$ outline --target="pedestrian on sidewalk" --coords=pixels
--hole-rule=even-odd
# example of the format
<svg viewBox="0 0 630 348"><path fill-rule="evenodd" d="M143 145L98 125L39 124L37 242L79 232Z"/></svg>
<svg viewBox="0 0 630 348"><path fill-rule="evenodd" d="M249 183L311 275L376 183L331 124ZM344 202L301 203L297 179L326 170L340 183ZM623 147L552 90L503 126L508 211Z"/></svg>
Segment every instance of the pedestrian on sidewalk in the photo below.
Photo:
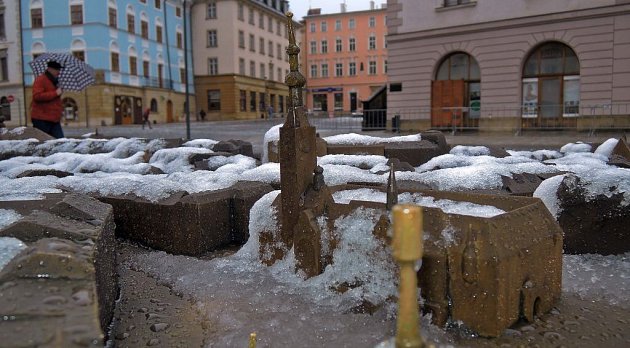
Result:
<svg viewBox="0 0 630 348"><path fill-rule="evenodd" d="M144 129L146 123L148 125L149 129L153 129L152 128L149 118L151 110L149 109L151 108L146 108L146 109L143 113L142 117L143 121L142 125L142 129Z"/></svg>
<svg viewBox="0 0 630 348"><path fill-rule="evenodd" d="M56 138L63 138L64 134L60 123L63 111L61 96L63 92L59 85L58 77L63 66L59 63L55 61L49 61L45 72L37 77L33 84L32 90L31 119L34 127Z"/></svg>

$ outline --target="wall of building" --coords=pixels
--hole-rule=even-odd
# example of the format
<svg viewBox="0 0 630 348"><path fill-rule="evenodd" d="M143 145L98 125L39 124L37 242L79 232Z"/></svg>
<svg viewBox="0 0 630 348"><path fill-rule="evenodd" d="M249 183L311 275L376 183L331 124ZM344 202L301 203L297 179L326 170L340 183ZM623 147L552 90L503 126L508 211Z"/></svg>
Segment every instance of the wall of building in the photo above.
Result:
<svg viewBox="0 0 630 348"><path fill-rule="evenodd" d="M6 1L0 1L0 11L4 11L4 37L0 37L0 51L7 55L5 57L7 64L7 76L2 76L0 83L0 102L4 100L6 104L0 105L4 114L6 119L4 123L8 127L24 125L26 121L24 98L22 84L22 73L20 56L21 44L20 46L19 17L19 3L16 1ZM7 103L10 95L15 100L11 103Z"/></svg>
<svg viewBox="0 0 630 348"><path fill-rule="evenodd" d="M303 64L301 71L307 79L306 92L306 106L308 110L315 112L321 111L320 104L315 102L313 98L326 98L328 112L346 113L362 110L361 100L366 100L379 88L387 83L386 66L388 62L388 55L386 39L387 29L385 21L386 9L381 9L374 10L350 12L322 15L313 15L304 17L304 40L302 44ZM343 97L342 107L335 106L334 95L341 93ZM376 49L369 49L368 41L372 34L376 40ZM370 60L376 62L376 72L372 75L368 69ZM357 48L353 51L349 51L349 38L354 38ZM328 77L322 76L322 64L328 64ZM351 110L351 97L354 93L356 97L356 110ZM336 64L342 64L342 76L336 76ZM340 38L343 47L340 52L336 52L336 42ZM351 62L355 64L356 74L350 75L350 69ZM322 40L327 42L327 53L322 52ZM311 46L312 41L316 44L316 52L312 53ZM369 25L370 17L374 19L374 28ZM353 20L356 26L352 29L349 24ZM322 26L325 22L327 30L323 33ZM339 20L342 28L337 29L336 24ZM313 75L313 65L316 71ZM314 23L315 30L311 31Z"/></svg>
<svg viewBox="0 0 630 348"><path fill-rule="evenodd" d="M389 35L389 84L402 83L402 91L388 93L388 108L391 113L417 114L413 117L428 119L431 105L431 81L435 80L436 70L443 58L454 52L466 52L478 62L481 72L481 88L482 124L504 117L520 117L519 107L522 101L522 70L529 53L542 43L553 41L561 42L573 49L580 61L580 104L584 115L587 106L607 104L621 104L630 106L630 43L629 39L630 5L617 5L590 9L542 15L516 19L431 30L404 32L400 29L410 26L396 26L395 21L390 23L398 34ZM398 0L396 6L390 6L388 15L392 18L411 18L408 12L419 11L416 1ZM475 17L481 22L484 7L479 3L475 6L449 10L439 15L451 14L457 19L461 18L458 11L476 11ZM456 23L449 17L443 17L443 23ZM586 2L567 2L571 4ZM623 114L623 108L617 111Z"/></svg>

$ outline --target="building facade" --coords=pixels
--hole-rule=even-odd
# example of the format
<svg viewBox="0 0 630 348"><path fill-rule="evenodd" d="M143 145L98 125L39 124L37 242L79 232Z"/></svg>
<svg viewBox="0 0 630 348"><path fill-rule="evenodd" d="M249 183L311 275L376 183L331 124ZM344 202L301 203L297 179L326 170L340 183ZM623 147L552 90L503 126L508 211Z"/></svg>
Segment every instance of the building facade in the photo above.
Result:
<svg viewBox="0 0 630 348"><path fill-rule="evenodd" d="M26 121L24 109L24 100L22 76L22 68L20 56L21 46L20 40L19 7L19 3L15 1L0 0L0 115L4 117L6 126L15 126L24 125Z"/></svg>
<svg viewBox="0 0 630 348"><path fill-rule="evenodd" d="M520 1L488 0L438 0L432 1L388 0L389 72L388 115L401 115L402 125L419 129L434 127L466 127L493 130L508 130L532 128L557 128L561 129L616 128L630 126L630 0Z"/></svg>
<svg viewBox="0 0 630 348"><path fill-rule="evenodd" d="M387 72L388 66L386 12L385 8L376 9L371 0L371 10L346 12L342 3L340 13L330 14L320 14L318 9L311 9L304 19L304 39L302 43L303 65L302 69L307 77L306 94L306 108L313 113L344 114L356 112L362 109L361 101L365 101L375 92L387 83Z"/></svg>
<svg viewBox="0 0 630 348"><path fill-rule="evenodd" d="M31 92L30 87L35 79L28 63L43 52L68 52L83 60L96 70L96 84L81 92L64 92L63 97L65 123L92 126L104 124L142 124L142 109L151 108L151 119L160 122L176 122L183 119L185 102L185 65L184 39L191 36L184 33L184 9L182 0L104 0L100 1L78 0L49 1L35 0L21 0L21 10L24 77L26 88L26 105L30 105ZM192 77L192 63L189 44L188 76ZM189 89L193 94L194 86L190 77ZM192 113L195 106L191 104Z"/></svg>
<svg viewBox="0 0 630 348"><path fill-rule="evenodd" d="M195 31L193 36L194 56L194 69L197 107L205 112L209 120L251 119L268 118L269 106L273 109L273 113L279 116L285 113L288 99L288 87L283 83L289 68L287 52L288 39L285 13L288 9L288 2L280 0L201 0L194 3L192 10L192 21ZM295 21L293 26L300 27Z"/></svg>

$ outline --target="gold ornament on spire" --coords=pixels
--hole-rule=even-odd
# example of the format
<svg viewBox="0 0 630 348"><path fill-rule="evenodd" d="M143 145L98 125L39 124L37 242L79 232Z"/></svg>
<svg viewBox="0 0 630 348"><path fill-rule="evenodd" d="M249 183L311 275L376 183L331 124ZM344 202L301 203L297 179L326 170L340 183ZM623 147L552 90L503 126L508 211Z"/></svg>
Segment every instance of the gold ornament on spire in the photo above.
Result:
<svg viewBox="0 0 630 348"><path fill-rule="evenodd" d="M291 12L286 12L287 22L289 44L285 50L289 57L290 72L285 78L285 83L289 88L290 97L288 103L288 114L285 123L286 126L293 127L299 127L302 125L309 125L303 110L302 111L303 103L302 90L306 83L305 77L299 72L299 62L298 57L300 49L296 42L295 31L292 18L294 14Z"/></svg>

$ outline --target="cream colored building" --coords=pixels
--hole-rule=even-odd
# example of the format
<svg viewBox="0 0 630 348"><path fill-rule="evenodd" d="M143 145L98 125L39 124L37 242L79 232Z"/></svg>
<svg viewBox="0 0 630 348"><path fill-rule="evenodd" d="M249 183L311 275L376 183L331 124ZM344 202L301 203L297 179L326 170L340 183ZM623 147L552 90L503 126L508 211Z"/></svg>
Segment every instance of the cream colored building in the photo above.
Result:
<svg viewBox="0 0 630 348"><path fill-rule="evenodd" d="M388 0L388 75L389 82L388 115L401 115L403 128L455 127L500 130L535 128L577 129L630 127L630 0L529 0L525 1L509 0Z"/></svg>
<svg viewBox="0 0 630 348"><path fill-rule="evenodd" d="M26 124L25 102L24 100L22 76L22 67L20 57L21 46L20 42L19 3L13 0L9 1L4 0L0 0L0 115L5 117L4 125L11 127Z"/></svg>
<svg viewBox="0 0 630 348"><path fill-rule="evenodd" d="M192 9L194 71L197 109L205 111L207 120L254 119L267 117L270 104L275 114L282 114L286 111L288 88L284 83L284 78L289 69L288 58L285 51L288 41L285 13L288 9L288 2L280 0L199 0L194 3ZM297 35L301 25L294 21ZM302 41L297 36L296 41Z"/></svg>

